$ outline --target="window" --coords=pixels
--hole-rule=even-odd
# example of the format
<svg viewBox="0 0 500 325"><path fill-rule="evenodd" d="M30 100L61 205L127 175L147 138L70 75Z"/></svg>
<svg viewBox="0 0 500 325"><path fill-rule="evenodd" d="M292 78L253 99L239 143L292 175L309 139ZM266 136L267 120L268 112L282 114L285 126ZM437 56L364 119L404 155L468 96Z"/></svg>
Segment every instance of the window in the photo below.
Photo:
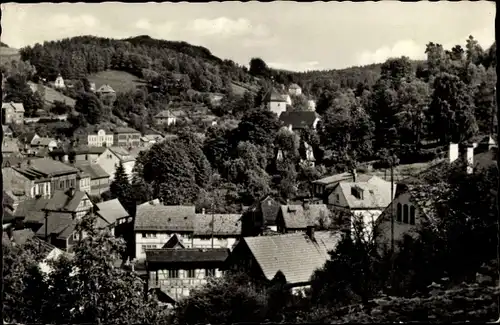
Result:
<svg viewBox="0 0 500 325"><path fill-rule="evenodd" d="M88 155L85 155L85 160L88 160Z"/></svg>
<svg viewBox="0 0 500 325"><path fill-rule="evenodd" d="M190 278L194 278L196 277L195 272L195 270L194 269L190 269L188 270L187 271L187 277Z"/></svg>
<svg viewBox="0 0 500 325"><path fill-rule="evenodd" d="M168 270L168 278L179 278L179 271L177 270L170 269L172 270Z"/></svg>
<svg viewBox="0 0 500 325"><path fill-rule="evenodd" d="M155 238L157 237L156 233L142 233L142 238Z"/></svg>
<svg viewBox="0 0 500 325"><path fill-rule="evenodd" d="M403 209L403 223L408 224L409 222L409 208L407 204L404 204Z"/></svg>
<svg viewBox="0 0 500 325"><path fill-rule="evenodd" d="M401 203L398 203L397 206L397 221L400 222L402 221L402 207Z"/></svg>
<svg viewBox="0 0 500 325"><path fill-rule="evenodd" d="M156 247L156 245L142 245L142 252L145 253L145 251L151 249L155 249Z"/></svg>
<svg viewBox="0 0 500 325"><path fill-rule="evenodd" d="M66 188L69 188L70 187L70 183L69 180L64 181L66 182Z"/></svg>
<svg viewBox="0 0 500 325"><path fill-rule="evenodd" d="M214 268L208 268L210 269L205 269L205 276L208 277L214 277L216 273Z"/></svg>
<svg viewBox="0 0 500 325"><path fill-rule="evenodd" d="M63 189L64 187L64 181L60 181L59 186L60 189Z"/></svg>
<svg viewBox="0 0 500 325"><path fill-rule="evenodd" d="M341 199L340 198L339 194L336 194L336 200L337 202Z"/></svg>
<svg viewBox="0 0 500 325"><path fill-rule="evenodd" d="M416 210L414 206L411 206L410 209L410 225L415 225L415 214Z"/></svg>

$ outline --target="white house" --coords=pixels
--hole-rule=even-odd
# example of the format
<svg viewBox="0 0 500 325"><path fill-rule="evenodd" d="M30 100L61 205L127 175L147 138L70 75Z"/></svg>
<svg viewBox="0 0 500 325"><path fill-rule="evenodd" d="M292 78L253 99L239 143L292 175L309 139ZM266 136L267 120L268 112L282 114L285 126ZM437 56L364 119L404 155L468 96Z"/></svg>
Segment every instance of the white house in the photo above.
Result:
<svg viewBox="0 0 500 325"><path fill-rule="evenodd" d="M302 90L301 90L300 86L294 83L290 85L288 89L289 94L297 96L302 94Z"/></svg>
<svg viewBox="0 0 500 325"><path fill-rule="evenodd" d="M58 76L55 81L54 83L54 87L59 89L64 88L65 88L65 85L64 80L61 75L58 75Z"/></svg>
<svg viewBox="0 0 500 325"><path fill-rule="evenodd" d="M270 97L268 104L268 109L279 117L282 113L286 111L287 104L287 100L284 96L277 93L273 92Z"/></svg>
<svg viewBox="0 0 500 325"><path fill-rule="evenodd" d="M114 137L113 133L107 134L106 135L106 131L101 129L96 133L98 134L89 134L88 137L88 145L91 146L100 147L104 146L109 147L113 146Z"/></svg>

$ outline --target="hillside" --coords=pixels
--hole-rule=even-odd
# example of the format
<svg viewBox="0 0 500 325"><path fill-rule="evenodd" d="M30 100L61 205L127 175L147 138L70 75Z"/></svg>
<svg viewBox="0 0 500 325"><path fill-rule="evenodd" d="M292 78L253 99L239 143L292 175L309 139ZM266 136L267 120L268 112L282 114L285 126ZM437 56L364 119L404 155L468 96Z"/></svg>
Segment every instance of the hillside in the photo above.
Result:
<svg viewBox="0 0 500 325"><path fill-rule="evenodd" d="M96 89L105 84L109 85L117 92L124 92L132 90L137 86L145 84L144 80L140 79L137 77L127 72L114 70L108 70L92 74L87 77L88 81L95 83Z"/></svg>
<svg viewBox="0 0 500 325"><path fill-rule="evenodd" d="M2 64L2 63L14 60L19 60L21 57L18 49L8 47L4 46L1 46L0 49L0 64Z"/></svg>

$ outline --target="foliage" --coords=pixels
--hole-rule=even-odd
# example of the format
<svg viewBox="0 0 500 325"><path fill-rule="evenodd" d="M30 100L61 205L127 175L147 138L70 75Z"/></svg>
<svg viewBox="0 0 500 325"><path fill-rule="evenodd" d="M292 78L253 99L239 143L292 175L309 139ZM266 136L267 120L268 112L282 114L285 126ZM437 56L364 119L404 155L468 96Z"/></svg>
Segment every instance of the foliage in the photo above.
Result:
<svg viewBox="0 0 500 325"><path fill-rule="evenodd" d="M113 196L118 199L125 208L129 213L135 209L135 205L136 203L134 198L135 194L129 180L129 176L126 174L125 169L121 160L116 168L114 178L110 185L110 191Z"/></svg>

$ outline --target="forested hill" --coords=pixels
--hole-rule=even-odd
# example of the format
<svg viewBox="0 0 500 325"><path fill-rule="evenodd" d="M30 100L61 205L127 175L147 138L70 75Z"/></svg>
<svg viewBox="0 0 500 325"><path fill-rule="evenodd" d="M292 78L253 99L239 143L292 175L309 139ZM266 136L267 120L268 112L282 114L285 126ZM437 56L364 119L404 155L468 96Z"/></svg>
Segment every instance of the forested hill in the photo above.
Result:
<svg viewBox="0 0 500 325"><path fill-rule="evenodd" d="M89 36L80 36L56 41L52 41L24 48L20 50L22 60L31 62L36 69L39 75L50 80L54 80L60 72L65 79L80 79L90 74L110 69L125 71L133 74L140 78L152 79L158 76L173 76L177 79L181 78L188 87L203 92L226 92L229 88L232 80L242 82L248 82L252 79L244 67L239 66L230 60L223 60L211 54L209 50L200 46L194 46L184 42L176 42L152 39L148 36L142 36L121 40L112 39Z"/></svg>

